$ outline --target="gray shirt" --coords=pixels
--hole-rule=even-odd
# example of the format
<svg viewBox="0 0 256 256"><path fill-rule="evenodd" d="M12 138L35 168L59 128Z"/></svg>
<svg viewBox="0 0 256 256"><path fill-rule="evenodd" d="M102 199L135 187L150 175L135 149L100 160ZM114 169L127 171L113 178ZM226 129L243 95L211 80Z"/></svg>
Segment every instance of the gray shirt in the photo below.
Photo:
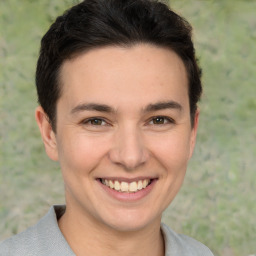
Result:
<svg viewBox="0 0 256 256"><path fill-rule="evenodd" d="M73 256L75 255L62 234L59 228L57 220L62 216L65 211L65 206L53 206L45 216L35 225L29 228L25 231L6 240L0 243L0 256ZM177 234L163 223L161 226L165 241L165 256L213 256L210 250L205 246L199 242L187 236Z"/></svg>

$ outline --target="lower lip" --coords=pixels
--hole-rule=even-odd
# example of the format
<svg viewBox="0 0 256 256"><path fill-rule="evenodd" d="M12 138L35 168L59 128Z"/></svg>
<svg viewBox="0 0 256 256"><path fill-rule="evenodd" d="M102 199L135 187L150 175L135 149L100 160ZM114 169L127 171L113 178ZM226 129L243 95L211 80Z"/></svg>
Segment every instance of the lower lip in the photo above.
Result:
<svg viewBox="0 0 256 256"><path fill-rule="evenodd" d="M128 192L120 192L113 189L101 183L100 180L97 180L98 182L105 191L112 197L118 200L123 201L129 202L136 201L140 200L148 195L151 191L156 183L157 179L153 179L149 185L145 188L136 192L126 193Z"/></svg>

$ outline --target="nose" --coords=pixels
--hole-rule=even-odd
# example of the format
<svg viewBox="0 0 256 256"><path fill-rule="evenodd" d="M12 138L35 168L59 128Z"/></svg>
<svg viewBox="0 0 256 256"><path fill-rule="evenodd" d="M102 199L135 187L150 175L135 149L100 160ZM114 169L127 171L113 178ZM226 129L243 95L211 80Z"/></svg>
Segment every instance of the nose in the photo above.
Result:
<svg viewBox="0 0 256 256"><path fill-rule="evenodd" d="M146 163L149 157L149 154L144 142L140 131L134 127L125 127L120 129L115 133L113 141L111 150L109 152L109 156L110 160L114 163L122 166L126 170L130 171L135 169Z"/></svg>

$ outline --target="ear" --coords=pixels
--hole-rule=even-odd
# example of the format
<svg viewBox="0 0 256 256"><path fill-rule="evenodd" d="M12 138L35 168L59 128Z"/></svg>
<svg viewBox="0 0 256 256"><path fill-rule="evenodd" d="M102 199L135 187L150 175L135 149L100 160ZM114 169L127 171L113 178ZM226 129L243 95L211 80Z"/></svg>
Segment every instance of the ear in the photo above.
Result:
<svg viewBox="0 0 256 256"><path fill-rule="evenodd" d="M189 158L191 158L193 153L196 142L197 130L198 130L199 116L200 112L199 109L198 109L195 114L194 121L194 126L193 126L191 131L190 146L190 151Z"/></svg>
<svg viewBox="0 0 256 256"><path fill-rule="evenodd" d="M40 130L41 135L44 143L45 149L46 152L50 159L57 161L58 159L58 152L57 147L56 136L49 121L47 114L46 114L41 106L38 106L35 111L35 117Z"/></svg>

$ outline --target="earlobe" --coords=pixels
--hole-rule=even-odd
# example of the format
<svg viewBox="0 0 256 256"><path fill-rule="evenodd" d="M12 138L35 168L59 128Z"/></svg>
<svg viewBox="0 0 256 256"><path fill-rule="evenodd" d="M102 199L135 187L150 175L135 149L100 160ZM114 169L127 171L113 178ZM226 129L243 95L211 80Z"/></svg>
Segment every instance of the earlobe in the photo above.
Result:
<svg viewBox="0 0 256 256"><path fill-rule="evenodd" d="M196 142L197 133L199 120L199 116L200 112L199 109L198 109L195 114L194 121L194 125L191 132L190 147L190 153L189 158L191 158L193 153Z"/></svg>
<svg viewBox="0 0 256 256"><path fill-rule="evenodd" d="M56 136L49 121L47 114L46 114L41 106L38 106L35 111L35 117L44 143L45 149L46 152L50 159L57 161L58 159L58 154L57 145Z"/></svg>

